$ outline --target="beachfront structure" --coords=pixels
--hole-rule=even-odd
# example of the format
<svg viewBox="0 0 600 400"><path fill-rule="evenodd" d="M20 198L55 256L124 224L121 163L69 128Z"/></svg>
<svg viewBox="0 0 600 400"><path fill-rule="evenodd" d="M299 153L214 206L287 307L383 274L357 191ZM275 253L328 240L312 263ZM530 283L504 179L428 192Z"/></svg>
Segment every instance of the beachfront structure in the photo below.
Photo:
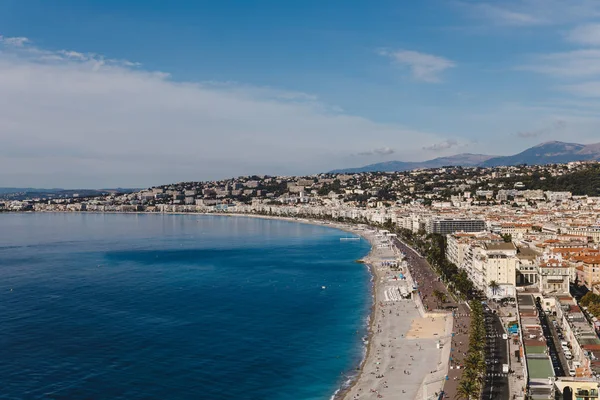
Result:
<svg viewBox="0 0 600 400"><path fill-rule="evenodd" d="M520 262L517 256L517 248L512 242L506 243L497 235L488 232L476 234L460 232L447 236L446 258L460 268L465 270L477 288L485 292L489 298L515 297L517 269Z"/></svg>
<svg viewBox="0 0 600 400"><path fill-rule="evenodd" d="M463 265L466 257L471 245L475 235L467 233L460 232L447 236L446 257L449 261L459 267Z"/></svg>
<svg viewBox="0 0 600 400"><path fill-rule="evenodd" d="M447 236L446 256L449 261L459 267L463 266L469 256L470 247L475 243L480 242L501 242L502 238L495 234L488 232L471 233L463 232L457 232Z"/></svg>
<svg viewBox="0 0 600 400"><path fill-rule="evenodd" d="M512 243L503 243L483 243L482 247L475 248L474 255L472 262L472 273L477 279L477 286L486 293L487 297L492 298L515 297L516 275L516 270L518 262L516 246ZM496 287L491 286L492 282L496 283Z"/></svg>
<svg viewBox="0 0 600 400"><path fill-rule="evenodd" d="M430 234L437 234L446 235L461 231L462 232L477 232L486 231L486 226L485 221L481 219L469 219L449 218L445 219L437 218L431 218L426 225L426 232Z"/></svg>

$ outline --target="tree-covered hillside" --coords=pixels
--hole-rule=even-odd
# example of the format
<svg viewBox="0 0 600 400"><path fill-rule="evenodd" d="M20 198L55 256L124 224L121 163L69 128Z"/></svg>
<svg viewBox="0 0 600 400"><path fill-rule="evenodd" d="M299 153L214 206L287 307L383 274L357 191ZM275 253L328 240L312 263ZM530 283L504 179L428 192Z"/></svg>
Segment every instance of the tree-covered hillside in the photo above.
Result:
<svg viewBox="0 0 600 400"><path fill-rule="evenodd" d="M574 195L600 196L600 165L593 164L583 170L570 173L566 171L564 175L558 176L552 176L549 174L542 174L535 172L530 176L519 176L507 178L498 178L493 181L495 184L504 183L503 187L507 189L512 188L516 182L522 182L526 189L537 189L555 191L570 191Z"/></svg>

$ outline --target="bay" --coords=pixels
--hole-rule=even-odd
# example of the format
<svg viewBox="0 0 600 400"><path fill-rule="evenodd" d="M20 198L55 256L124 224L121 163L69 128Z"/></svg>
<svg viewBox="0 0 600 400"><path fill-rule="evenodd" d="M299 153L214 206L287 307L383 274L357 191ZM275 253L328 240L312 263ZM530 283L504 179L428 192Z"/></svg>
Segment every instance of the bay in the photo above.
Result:
<svg viewBox="0 0 600 400"><path fill-rule="evenodd" d="M328 399L351 374L362 358L362 338L366 333L366 320L371 305L370 276L365 267L353 261L366 255L370 248L366 241L339 241L346 233L326 227L284 221L218 216L124 214L31 213L0 215L0 399L67 399Z"/></svg>

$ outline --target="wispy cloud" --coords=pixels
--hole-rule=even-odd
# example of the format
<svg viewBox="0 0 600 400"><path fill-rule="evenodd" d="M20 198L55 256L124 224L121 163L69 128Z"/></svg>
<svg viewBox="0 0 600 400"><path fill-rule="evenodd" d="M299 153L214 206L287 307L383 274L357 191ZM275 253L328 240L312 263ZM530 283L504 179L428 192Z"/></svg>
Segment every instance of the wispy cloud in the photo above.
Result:
<svg viewBox="0 0 600 400"><path fill-rule="evenodd" d="M460 144L454 139L450 139L446 140L432 145L422 147L423 150L432 151L442 151L455 147L456 147Z"/></svg>
<svg viewBox="0 0 600 400"><path fill-rule="evenodd" d="M0 35L0 44L7 46L17 47L21 47L30 42L29 38L23 37L7 37Z"/></svg>
<svg viewBox="0 0 600 400"><path fill-rule="evenodd" d="M568 33L566 37L568 41L581 45L590 46L600 46L600 23L595 23L593 24L587 24L578 26L573 29Z"/></svg>
<svg viewBox="0 0 600 400"><path fill-rule="evenodd" d="M498 25L521 26L541 25L547 22L539 17L529 13L521 11L517 11L490 4L481 4L472 5L474 14Z"/></svg>
<svg viewBox="0 0 600 400"><path fill-rule="evenodd" d="M600 75L600 49L581 49L565 52L537 55L533 57L533 61L531 63L517 67L517 69L530 71L550 75L562 77L587 77Z"/></svg>
<svg viewBox="0 0 600 400"><path fill-rule="evenodd" d="M12 37L0 36L0 47L11 52L11 54L19 56L22 60L40 61L49 63L53 62L57 63L72 62L76 62L87 63L97 68L104 66L138 67L142 64L125 60L111 59L98 54L89 52L85 53L69 50L50 51L34 46L31 40L25 37Z"/></svg>
<svg viewBox="0 0 600 400"><path fill-rule="evenodd" d="M520 131L516 133L517 137L524 139L536 138L552 134L556 134L561 132L565 130L567 123L563 120L557 120L552 122L549 126L545 126L545 127L533 130L525 131Z"/></svg>
<svg viewBox="0 0 600 400"><path fill-rule="evenodd" d="M588 98L600 98L600 81L591 81L589 82L585 82L567 85L563 85L559 87L559 88L568 93L578 96Z"/></svg>
<svg viewBox="0 0 600 400"><path fill-rule="evenodd" d="M368 151L357 153L357 155L362 156L370 156L377 155L382 156L394 154L395 152L394 150L388 147L381 147L383 148L379 148Z"/></svg>
<svg viewBox="0 0 600 400"><path fill-rule="evenodd" d="M309 94L233 83L224 84L176 81L166 73L146 70L133 63L108 59L98 54L66 50L52 51L38 48L26 40L15 41L4 38L0 44L0 182L5 185L50 185L71 187L140 186L183 180L197 180L249 174L300 174L321 172L344 166L355 149L372 149L374 143L389 143L389 147L381 147L371 151L375 155L388 155L403 142L401 157L419 157L422 145L440 140L436 135L345 113Z"/></svg>
<svg viewBox="0 0 600 400"><path fill-rule="evenodd" d="M466 12L469 16L486 24L498 27L527 27L559 25L589 21L600 16L600 3L596 0L507 0L500 1L491 0L462 0L455 3Z"/></svg>
<svg viewBox="0 0 600 400"><path fill-rule="evenodd" d="M380 49L377 54L388 57L396 64L410 69L414 79L425 82L434 83L440 81L440 74L448 69L456 66L455 62L443 57L409 50L394 50Z"/></svg>

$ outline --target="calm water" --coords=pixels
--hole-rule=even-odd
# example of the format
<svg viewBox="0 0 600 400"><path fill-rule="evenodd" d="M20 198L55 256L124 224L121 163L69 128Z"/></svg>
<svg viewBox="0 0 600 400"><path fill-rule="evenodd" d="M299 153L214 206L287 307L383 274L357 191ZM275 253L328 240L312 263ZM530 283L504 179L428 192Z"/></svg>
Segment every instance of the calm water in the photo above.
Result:
<svg viewBox="0 0 600 400"><path fill-rule="evenodd" d="M0 214L0 399L328 399L362 358L362 339L370 305L369 276L364 266L353 262L369 251L366 241L339 241L346 233L324 227L248 218L163 215L69 214Z"/></svg>

